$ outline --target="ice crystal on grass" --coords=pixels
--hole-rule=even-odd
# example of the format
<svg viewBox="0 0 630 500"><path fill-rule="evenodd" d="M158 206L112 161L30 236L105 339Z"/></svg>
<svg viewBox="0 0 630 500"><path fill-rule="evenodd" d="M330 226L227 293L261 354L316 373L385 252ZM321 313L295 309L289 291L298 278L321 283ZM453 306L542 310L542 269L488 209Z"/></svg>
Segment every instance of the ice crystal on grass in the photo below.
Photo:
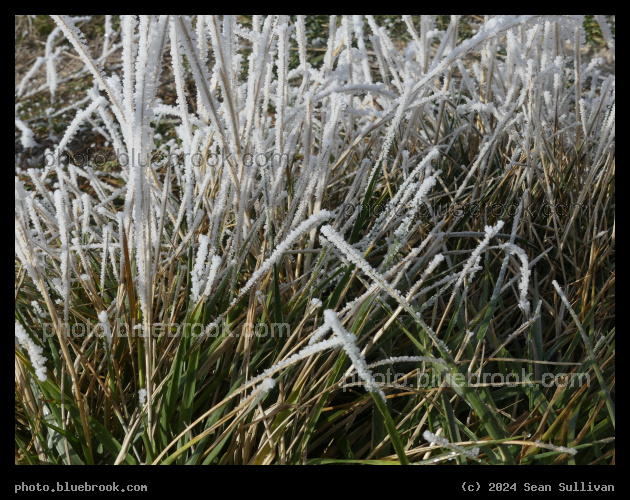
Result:
<svg viewBox="0 0 630 500"><path fill-rule="evenodd" d="M142 407L145 405L146 401L147 392L146 389L142 388L138 391L138 402L140 407Z"/></svg>
<svg viewBox="0 0 630 500"><path fill-rule="evenodd" d="M450 442L449 440L444 437L436 435L427 430L422 434L424 438L431 443L450 449L467 457L477 460L480 460L476 457L478 457L480 451L479 447L474 447L470 449L465 449L462 447Z"/></svg>
<svg viewBox="0 0 630 500"><path fill-rule="evenodd" d="M538 447L548 449L562 453L566 453L571 455L575 455L579 452L575 448L571 448L562 446L557 446L552 444L544 443L538 440L534 442Z"/></svg>
<svg viewBox="0 0 630 500"><path fill-rule="evenodd" d="M43 348L34 343L32 339L28 335L22 325L16 321L15 324L15 336L20 346L27 352L36 375L38 379L42 382L46 381L47 377L46 363L46 359L43 355Z"/></svg>
<svg viewBox="0 0 630 500"><path fill-rule="evenodd" d="M364 380L367 392L374 392L385 401L385 395L374 379L371 372L368 368L365 359L356 345L356 338L344 328L334 311L328 309L324 311L325 323L329 325L330 327L341 341L345 351L351 360L359 376Z"/></svg>

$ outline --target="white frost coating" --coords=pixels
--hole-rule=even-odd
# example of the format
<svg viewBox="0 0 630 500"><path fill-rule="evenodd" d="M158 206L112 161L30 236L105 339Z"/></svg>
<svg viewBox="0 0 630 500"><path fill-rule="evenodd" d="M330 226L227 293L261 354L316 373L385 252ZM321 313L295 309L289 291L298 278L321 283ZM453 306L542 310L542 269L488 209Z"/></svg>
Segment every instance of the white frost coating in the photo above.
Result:
<svg viewBox="0 0 630 500"><path fill-rule="evenodd" d="M263 380L259 386L258 389L259 390L263 393L265 393L269 391L274 388L276 384L275 380L271 378L266 378L268 379Z"/></svg>
<svg viewBox="0 0 630 500"><path fill-rule="evenodd" d="M578 451L574 448L572 448L561 446L557 446L552 444L544 443L538 440L534 442L538 447L572 455L576 455Z"/></svg>
<svg viewBox="0 0 630 500"><path fill-rule="evenodd" d="M452 450L473 459L478 460L477 457L479 455L480 451L479 447L475 447L470 449L465 449L462 447L452 443L446 438L441 436L436 435L427 430L423 432L423 436L427 441Z"/></svg>
<svg viewBox="0 0 630 500"><path fill-rule="evenodd" d="M46 381L47 377L47 373L45 364L47 360L42 354L43 352L43 348L35 344L30 338L20 323L16 321L15 324L15 336L20 346L27 351L36 375L38 379L42 382Z"/></svg>
<svg viewBox="0 0 630 500"><path fill-rule="evenodd" d="M233 306L262 276L268 272L271 268L298 238L314 226L331 217L332 215L329 211L323 210L313 215L303 222L293 230L289 234L283 242L277 246L269 257L251 277L241 290L238 296L232 302Z"/></svg>
<svg viewBox="0 0 630 500"><path fill-rule="evenodd" d="M209 296L215 281L217 274L218 269L222 261L221 257L216 255L212 257L210 264L208 276L203 294L206 298Z"/></svg>
<svg viewBox="0 0 630 500"><path fill-rule="evenodd" d="M324 317L325 321L342 341L344 350L350 358L359 376L364 380L367 392L374 392L385 401L385 395L374 379L371 372L367 366L366 362L355 342L355 337L345 329L339 320L336 313L330 309L324 310Z"/></svg>
<svg viewBox="0 0 630 500"><path fill-rule="evenodd" d="M112 335L110 325L109 326L107 311L101 311L98 315L99 322L103 330L105 337L106 344L106 348L112 356L111 350L112 344Z"/></svg>
<svg viewBox="0 0 630 500"><path fill-rule="evenodd" d="M463 282L464 278L468 275L471 280L475 273L482 268L479 264L481 259L482 254L489 244L491 239L497 234L504 225L504 221L500 221L494 226L485 226L485 237L475 249L467 261L467 263L460 275L455 285L454 290L456 290Z"/></svg>
<svg viewBox="0 0 630 500"><path fill-rule="evenodd" d="M262 373L249 381L244 385L242 389L246 389L286 367L321 351L338 347L344 344L339 338L333 338L311 345L307 346L297 353L287 358L267 369Z"/></svg>
<svg viewBox="0 0 630 500"><path fill-rule="evenodd" d="M445 260L445 258L443 254L438 254L432 259L423 273L422 278L423 280L436 269L439 264Z"/></svg>
<svg viewBox="0 0 630 500"><path fill-rule="evenodd" d="M531 272L529 268L528 258L526 252L521 248L516 245L507 242L503 247L516 254L519 258L521 262L521 279L518 287L520 292L519 307L524 311L525 315L529 315L530 309L530 302L526 299L528 291L530 276Z"/></svg>
<svg viewBox="0 0 630 500"><path fill-rule="evenodd" d="M61 190L56 190L54 196L56 212L55 216L58 224L59 232L61 243L61 278L63 283L62 288L64 311L64 318L67 322L69 311L70 279L69 260L69 248L67 224L67 219L63 194Z"/></svg>
<svg viewBox="0 0 630 500"><path fill-rule="evenodd" d="M429 191L434 187L437 182L437 178L441 173L441 171L437 171L422 182L418 188L413 200L411 201L407 216L405 217L400 225L394 233L397 238L401 239L406 237L413 219L418 208L422 203L427 203L426 198Z"/></svg>
<svg viewBox="0 0 630 500"><path fill-rule="evenodd" d="M146 402L147 391L145 388L141 388L138 392L138 398L139 404L142 408Z"/></svg>
<svg viewBox="0 0 630 500"><path fill-rule="evenodd" d="M224 286L203 339L215 334L224 317L246 322L245 310L228 307L233 298L242 303L258 288L250 306L257 315L272 295L269 273L277 265L283 310L304 327L273 355L252 358L249 390L267 391L279 377L292 375L307 362L316 369L343 348L352 354L356 339L338 326L352 324L362 308L376 327L390 309L433 339L425 358L399 349L385 360L374 337L359 345L367 358L355 360L360 371L389 364L451 361L449 349L423 321L426 316L443 333L442 304L466 287L475 301L484 254L503 265L488 281L495 284L490 301L497 302L507 289L519 288L504 306L518 306L531 324L539 315L527 298L534 265L562 240L530 256L530 250L516 246L525 207L541 200L527 191L546 186L540 166L549 164L545 139L572 155L576 142L588 157L578 205L609 177L615 138L615 78L601 58L577 61L580 53L563 46L583 39L583 16L490 16L473 37L457 46L459 16L453 16L445 32L437 29L436 16L404 17L411 41L399 50L373 16L331 17L329 34L319 41L311 39L303 16L254 16L252 23L240 24L235 16L133 16L121 16L118 31L112 30L113 15L105 18L105 41L93 55L78 27L83 18L54 16L57 26L16 87L15 128L16 155L15 256L31 295L18 302L38 328L45 320L68 325L69 313L89 309L88 317L99 319L97 353L110 349L115 320L127 314L133 303L144 324L183 318L190 303L202 301ZM475 204L497 186L505 187L519 207L509 235L476 227L485 217L464 220L444 215L442 202ZM103 166L91 151L85 164L75 167L70 154L56 166L41 165L57 147L71 149L77 135L118 155ZM127 401L153 400L163 364L173 359L154 342L146 343L147 374L158 374L136 382L147 389ZM60 108L37 109L32 99L48 90L53 95L88 76L95 84L87 93L81 90ZM335 307L337 321L320 317L333 288L344 283L348 260L359 269ZM76 52L85 65L68 77L55 66ZM608 245L614 236L614 223L593 229L598 244ZM323 64L310 65L307 54L316 46L326 46ZM613 53L615 40L604 16L595 16ZM437 202L421 222L415 210L429 199ZM461 337L467 343L478 319L469 315ZM70 348L71 360L82 378L85 368ZM175 103L161 101L168 88L176 95ZM568 222L580 232L583 213ZM381 336L395 320L392 316L377 330ZM290 69L291 53L299 58L299 67ZM331 210L330 221L321 220L323 207ZM374 43L368 54L365 37L371 35ZM449 336L450 348L457 349L457 336ZM36 147L35 140L50 143L50 149ZM505 279L510 261L515 267L509 280ZM358 206L380 210L366 215ZM318 224L330 224L316 237ZM173 79L160 77L163 67ZM511 342L521 329L503 339ZM152 163L140 164L138 154Z"/></svg>
<svg viewBox="0 0 630 500"><path fill-rule="evenodd" d="M445 364L445 361L441 358L436 358L425 356L399 356L397 357L393 357L387 358L371 364L367 365L368 368L373 368L384 365L391 364L409 362L425 362L441 364Z"/></svg>
<svg viewBox="0 0 630 500"><path fill-rule="evenodd" d="M407 300L394 288L388 283L384 276L379 273L368 264L357 251L344 240L340 236L331 226L326 225L321 228L322 235L326 238L340 250L341 250L351 263L355 264L382 287L404 308L413 315L414 319L421 325L431 338L440 348L445 353L449 352L448 348L444 342L436 336L434 332L411 307Z"/></svg>
<svg viewBox="0 0 630 500"><path fill-rule="evenodd" d="M34 138L34 134L32 130L21 120L16 116L15 119L15 126L22 132L21 141L23 148L31 148L36 146L37 144Z"/></svg>
<svg viewBox="0 0 630 500"><path fill-rule="evenodd" d="M201 288L203 284L202 277L204 273L206 265L206 259L208 251L209 239L206 235L199 235L199 245L197 251L197 255L191 275L192 285L191 289L193 301L197 303L201 292Z"/></svg>
<svg viewBox="0 0 630 500"><path fill-rule="evenodd" d="M312 298L310 302L312 308L318 308L322 306L323 305L321 300L317 298Z"/></svg>
<svg viewBox="0 0 630 500"><path fill-rule="evenodd" d="M309 340L309 345L312 345L319 341L319 340L331 330L331 327L329 323L326 322L316 330L315 331Z"/></svg>

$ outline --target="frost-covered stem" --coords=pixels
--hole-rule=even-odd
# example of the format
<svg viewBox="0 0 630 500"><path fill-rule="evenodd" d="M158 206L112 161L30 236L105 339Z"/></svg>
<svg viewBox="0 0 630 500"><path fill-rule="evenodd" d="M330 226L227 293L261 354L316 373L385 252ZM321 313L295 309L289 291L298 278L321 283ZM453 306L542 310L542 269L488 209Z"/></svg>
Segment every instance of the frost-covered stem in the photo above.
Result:
<svg viewBox="0 0 630 500"><path fill-rule="evenodd" d="M323 226L321 229L322 234L344 253L344 254L350 261L365 272L369 277L375 281L410 314L423 328L427 332L442 354L442 356L452 359L447 347L442 340L438 339L435 333L413 309L409 303L392 287L387 283L383 276L370 266L339 234L334 231L331 226Z"/></svg>

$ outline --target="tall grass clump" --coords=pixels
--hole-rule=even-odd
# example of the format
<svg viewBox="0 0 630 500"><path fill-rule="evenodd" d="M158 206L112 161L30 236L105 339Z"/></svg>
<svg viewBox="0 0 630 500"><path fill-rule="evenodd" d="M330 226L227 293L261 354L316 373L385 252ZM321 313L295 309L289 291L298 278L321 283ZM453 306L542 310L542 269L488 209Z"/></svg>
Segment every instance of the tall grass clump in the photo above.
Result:
<svg viewBox="0 0 630 500"><path fill-rule="evenodd" d="M487 16L463 37L469 17L402 16L405 37L395 36L374 16L332 16L323 20L302 16L52 16L42 52L15 83L15 461L21 464L302 464L347 463L614 464L615 330L615 108L614 39L608 17L596 16L610 59L587 57L584 16Z"/></svg>

